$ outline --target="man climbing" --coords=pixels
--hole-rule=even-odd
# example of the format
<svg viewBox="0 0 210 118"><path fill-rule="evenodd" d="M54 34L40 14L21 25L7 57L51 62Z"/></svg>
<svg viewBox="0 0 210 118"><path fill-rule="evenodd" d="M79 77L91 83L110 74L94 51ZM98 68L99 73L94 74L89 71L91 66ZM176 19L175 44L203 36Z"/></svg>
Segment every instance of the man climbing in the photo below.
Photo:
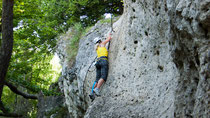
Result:
<svg viewBox="0 0 210 118"><path fill-rule="evenodd" d="M95 98L94 94L94 92L96 96L100 96L99 91L100 88L105 81L106 83L108 72L108 52L105 46L106 46L106 45L111 39L111 32L105 41L100 40L102 39L98 37L97 36L94 40L95 45L95 49L97 53L97 61L95 65L96 67L96 79L92 87L92 90L90 95L89 95L92 100Z"/></svg>

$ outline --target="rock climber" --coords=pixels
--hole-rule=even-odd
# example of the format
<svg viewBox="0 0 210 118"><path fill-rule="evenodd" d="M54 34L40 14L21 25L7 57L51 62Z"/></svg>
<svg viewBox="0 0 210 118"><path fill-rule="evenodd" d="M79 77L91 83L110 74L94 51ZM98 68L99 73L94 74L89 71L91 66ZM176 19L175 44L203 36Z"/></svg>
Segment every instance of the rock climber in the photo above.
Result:
<svg viewBox="0 0 210 118"><path fill-rule="evenodd" d="M96 79L92 87L92 92L91 90L90 98L93 99L94 99L96 94L96 96L100 96L99 91L100 88L105 81L106 83L108 72L108 50L106 48L106 44L112 39L111 37L111 33L109 33L109 35L105 41L102 41L102 39L98 37L97 36L94 40L95 45L95 49L97 53L97 61L95 65L96 67Z"/></svg>

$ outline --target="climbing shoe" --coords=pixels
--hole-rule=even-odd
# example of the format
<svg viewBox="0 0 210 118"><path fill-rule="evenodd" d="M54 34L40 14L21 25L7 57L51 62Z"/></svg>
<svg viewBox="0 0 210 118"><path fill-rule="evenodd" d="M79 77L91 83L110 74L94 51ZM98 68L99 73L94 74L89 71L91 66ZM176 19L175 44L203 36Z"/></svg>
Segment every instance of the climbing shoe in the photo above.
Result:
<svg viewBox="0 0 210 118"><path fill-rule="evenodd" d="M93 93L92 92L89 96L91 100L91 102L93 102L95 98L95 94Z"/></svg>
<svg viewBox="0 0 210 118"><path fill-rule="evenodd" d="M92 92L94 92L96 96L100 96L99 91L99 90L100 89L96 88L92 90L94 91Z"/></svg>

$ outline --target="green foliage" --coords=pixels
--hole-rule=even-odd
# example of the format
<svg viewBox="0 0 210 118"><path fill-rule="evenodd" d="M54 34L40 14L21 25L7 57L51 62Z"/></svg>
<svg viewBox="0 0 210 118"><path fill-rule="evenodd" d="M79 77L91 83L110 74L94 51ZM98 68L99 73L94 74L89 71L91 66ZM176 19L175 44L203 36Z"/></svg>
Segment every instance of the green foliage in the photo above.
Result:
<svg viewBox="0 0 210 118"><path fill-rule="evenodd" d="M17 112L23 114L24 114L25 117L35 118L37 109L37 101L35 100L28 100L24 99L21 97L12 92L8 87L4 87L3 95L2 97L3 103L6 103L5 106L9 111L10 109L10 112ZM19 89L26 92L26 88L24 91L22 87L22 90L19 86ZM24 110L22 107L20 106L24 106Z"/></svg>
<svg viewBox="0 0 210 118"><path fill-rule="evenodd" d="M46 51L42 49L45 47L38 48L34 48L30 47L30 43L32 43L26 39L27 40L19 40L15 41L13 55L11 59L11 61L7 77L10 82L12 82L17 85L20 85L34 92L36 92L40 91L40 88L47 89L49 86L53 77L52 77L51 73L53 73L52 70L51 66L50 61L52 58L52 56L45 53L43 52Z"/></svg>
<svg viewBox="0 0 210 118"><path fill-rule="evenodd" d="M80 3L78 6L78 10L75 12L78 14L80 14L80 16L86 16L85 18L81 19L83 24L87 25L88 24L95 24L100 18L101 20L101 16L105 13L122 14L123 10L123 4L121 0L88 0L88 2L83 2L85 3L81 5Z"/></svg>
<svg viewBox="0 0 210 118"><path fill-rule="evenodd" d="M12 91L9 91L11 90L7 87L4 87L3 92L2 99L3 103L8 103L4 105L6 106L5 107L9 110L13 111L14 109L9 109L12 105L12 108L14 107L14 103L16 96Z"/></svg>
<svg viewBox="0 0 210 118"><path fill-rule="evenodd" d="M23 92L34 94L39 93L37 92L42 91L46 95L56 95L55 90L48 90L50 85L53 81L54 76L58 77L60 75L53 71L50 62L53 56L54 48L56 44L56 40L55 39L58 34L59 30L52 27L52 22L50 20L46 20L43 12L40 6L40 2L37 0L20 0L15 1L14 10L14 39L13 54L11 59L10 66L7 73L7 81L12 83L19 88L24 87ZM16 107L15 101L19 100L24 98L18 96L12 92L6 87L4 87L3 95L2 100L6 107L9 108L11 112L14 112ZM27 113L31 117L35 117L36 111L36 101L32 100L29 100L31 105L30 108L34 108Z"/></svg>
<svg viewBox="0 0 210 118"><path fill-rule="evenodd" d="M52 1L44 0L41 1L37 0L16 0L14 7L14 26L16 27L14 31L14 43L13 54L7 76L7 80L15 84L26 88L32 92L36 93L41 90L47 94L47 90L50 84L52 83L53 73L50 61L52 58L53 52L55 48L57 35L61 33L67 31L68 27L73 26L73 33L71 38L71 42L68 48L69 52L69 60L74 59L77 53L78 48L79 40L81 36L85 31L82 27L81 23L74 24L77 22L82 22L82 24L86 26L90 24L94 23L106 12L116 12L120 5L120 0L117 0L110 6L111 0L102 1L100 0L50 0ZM86 18L80 19L81 16L86 16Z"/></svg>
<svg viewBox="0 0 210 118"><path fill-rule="evenodd" d="M59 30L53 27L56 19L54 18L52 22L49 18L48 22L45 17L46 12L43 12L41 4L41 1L33 0L22 0L20 1L15 1L14 12L14 23L16 27L14 31L14 40L13 53L9 69L7 76L7 80L17 85L20 85L36 93L41 90L47 93L47 90L52 82L52 79L55 74L53 74L52 67L50 63L56 43L55 37L56 37Z"/></svg>

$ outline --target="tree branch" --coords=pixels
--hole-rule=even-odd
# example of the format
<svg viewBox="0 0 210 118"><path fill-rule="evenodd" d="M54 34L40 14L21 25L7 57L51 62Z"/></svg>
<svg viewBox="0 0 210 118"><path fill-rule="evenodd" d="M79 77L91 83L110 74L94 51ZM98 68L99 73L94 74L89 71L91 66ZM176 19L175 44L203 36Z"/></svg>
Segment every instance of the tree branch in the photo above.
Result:
<svg viewBox="0 0 210 118"><path fill-rule="evenodd" d="M9 87L11 91L12 91L17 94L22 96L27 99L37 99L39 98L35 95L28 94L21 91L16 88L18 87L16 87L10 83L9 82L5 82L5 85Z"/></svg>

